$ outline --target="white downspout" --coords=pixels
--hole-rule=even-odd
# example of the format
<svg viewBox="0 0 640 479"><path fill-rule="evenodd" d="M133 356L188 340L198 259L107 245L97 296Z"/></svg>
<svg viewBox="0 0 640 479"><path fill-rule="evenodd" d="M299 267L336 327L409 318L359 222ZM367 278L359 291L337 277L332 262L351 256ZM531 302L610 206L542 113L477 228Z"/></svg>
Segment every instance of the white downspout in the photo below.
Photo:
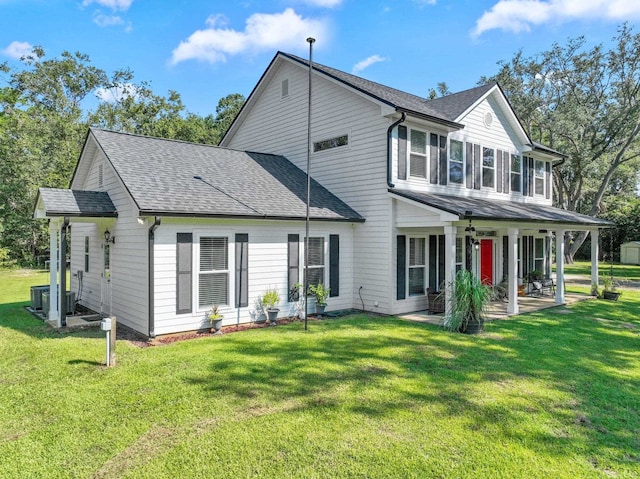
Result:
<svg viewBox="0 0 640 479"><path fill-rule="evenodd" d="M565 289L564 266L565 244L565 229L560 229L555 231L556 237L556 276L557 281L556 288L556 293L555 304L564 304L565 302L564 287Z"/></svg>
<svg viewBox="0 0 640 479"><path fill-rule="evenodd" d="M591 238L591 285L599 285L599 267L598 263L599 257L599 230L593 230L590 232Z"/></svg>

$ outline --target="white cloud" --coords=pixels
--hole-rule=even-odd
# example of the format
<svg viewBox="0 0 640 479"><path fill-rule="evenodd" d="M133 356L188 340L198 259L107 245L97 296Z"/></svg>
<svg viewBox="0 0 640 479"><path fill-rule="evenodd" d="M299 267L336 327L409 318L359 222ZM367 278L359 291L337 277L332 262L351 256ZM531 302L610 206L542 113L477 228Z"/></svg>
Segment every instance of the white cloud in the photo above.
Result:
<svg viewBox="0 0 640 479"><path fill-rule="evenodd" d="M364 70L373 64L380 62L386 61L388 59L376 54L369 57L357 63L352 69L352 73L356 74Z"/></svg>
<svg viewBox="0 0 640 479"><path fill-rule="evenodd" d="M209 28L195 31L187 40L183 41L172 52L171 64L192 59L213 63L226 61L227 56L236 54L246 51L254 51L284 49L299 49L305 46L307 37L312 36L318 39L326 37L328 28L324 20L306 19L295 13L294 9L288 8L281 13L269 14L255 13L247 19L244 31L238 31L226 27L226 17L219 15L210 16L206 21Z"/></svg>
<svg viewBox="0 0 640 479"><path fill-rule="evenodd" d="M114 15L106 15L99 11L95 11L93 15L93 22L97 24L98 26L103 27L122 25L124 21L120 16Z"/></svg>
<svg viewBox="0 0 640 479"><path fill-rule="evenodd" d="M318 7L329 8L333 8L341 4L343 0L303 0L303 3L313 6Z"/></svg>
<svg viewBox="0 0 640 479"><path fill-rule="evenodd" d="M616 21L623 21L635 19L640 19L640 2L627 0L499 0L489 11L485 11L481 18L477 20L475 29L471 32L473 36L478 36L487 31L494 29L500 29L513 32L530 31L532 26L551 21L560 22L582 19L602 19Z"/></svg>
<svg viewBox="0 0 640 479"><path fill-rule="evenodd" d="M82 6L86 6L90 5L94 3L104 7L110 8L111 10L118 11L116 10L124 11L128 10L131 5L133 0L83 0Z"/></svg>
<svg viewBox="0 0 640 479"><path fill-rule="evenodd" d="M26 55L31 54L33 46L27 42L13 41L7 48L0 51L4 55L15 59L19 59Z"/></svg>

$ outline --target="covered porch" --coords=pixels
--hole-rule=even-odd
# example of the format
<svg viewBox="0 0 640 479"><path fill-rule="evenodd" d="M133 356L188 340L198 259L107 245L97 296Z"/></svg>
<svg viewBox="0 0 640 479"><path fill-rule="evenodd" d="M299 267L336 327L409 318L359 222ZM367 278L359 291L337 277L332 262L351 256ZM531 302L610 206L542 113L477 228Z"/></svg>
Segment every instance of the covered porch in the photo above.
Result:
<svg viewBox="0 0 640 479"><path fill-rule="evenodd" d="M107 192L82 191L66 189L40 188L38 194L34 214L34 218L49 219L50 252L49 257L49 288L46 309L42 313L51 325L59 329L83 325L88 322L80 315L74 315L76 298L69 290L68 285L67 253L69 249L69 238L72 223L94 223L99 225L101 229L113 224L118 215L116 209Z"/></svg>
<svg viewBox="0 0 640 479"><path fill-rule="evenodd" d="M534 299L532 304L546 304L561 305L567 302L564 270L566 245L572 232L587 231L591 236L591 282L598 284L598 245L599 229L612 225L608 221L532 202L520 202L425 193L405 190L390 190L390 195L395 201L395 224L397 236L398 291L410 293L397 295L398 313L409 310L431 310L428 295L424 300L420 298L421 280L430 291L443 288L448 299L447 285L451 284L457 271L464 268L472 272L489 286L502 284L508 299L501 314L505 316L519 314L530 301L526 296L533 288L533 277L548 278L554 285L545 292L553 295ZM405 279L401 277L401 262L408 272ZM555 276L551 273L555 262Z"/></svg>

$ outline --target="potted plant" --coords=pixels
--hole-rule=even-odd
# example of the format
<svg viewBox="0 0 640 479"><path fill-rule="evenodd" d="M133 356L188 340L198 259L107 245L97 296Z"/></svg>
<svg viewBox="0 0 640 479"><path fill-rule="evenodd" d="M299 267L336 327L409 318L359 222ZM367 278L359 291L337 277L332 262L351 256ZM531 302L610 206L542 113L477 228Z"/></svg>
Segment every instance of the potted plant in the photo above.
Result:
<svg viewBox="0 0 640 479"><path fill-rule="evenodd" d="M311 295L315 296L316 300L316 314L321 317L324 313L327 305L327 298L329 297L330 289L326 287L321 283L315 285L309 285L308 290Z"/></svg>
<svg viewBox="0 0 640 479"><path fill-rule="evenodd" d="M617 301L621 293L617 289L617 285L610 276L609 278L603 278L603 285L602 298L608 300Z"/></svg>
<svg viewBox="0 0 640 479"><path fill-rule="evenodd" d="M486 316L486 308L491 296L491 290L469 271L465 270L459 270L449 287L451 294L443 324L443 326L451 331L461 332L469 334L477 334L482 332Z"/></svg>
<svg viewBox="0 0 640 479"><path fill-rule="evenodd" d="M215 334L221 334L221 327L222 321L224 317L220 312L219 314L219 309L218 305L213 305L211 309L209 310L208 314L208 318L211 325Z"/></svg>
<svg viewBox="0 0 640 479"><path fill-rule="evenodd" d="M280 302L280 296L278 292L275 288L269 287L262 297L262 307L266 310L270 324L275 326L277 322L277 317L280 310L274 306Z"/></svg>

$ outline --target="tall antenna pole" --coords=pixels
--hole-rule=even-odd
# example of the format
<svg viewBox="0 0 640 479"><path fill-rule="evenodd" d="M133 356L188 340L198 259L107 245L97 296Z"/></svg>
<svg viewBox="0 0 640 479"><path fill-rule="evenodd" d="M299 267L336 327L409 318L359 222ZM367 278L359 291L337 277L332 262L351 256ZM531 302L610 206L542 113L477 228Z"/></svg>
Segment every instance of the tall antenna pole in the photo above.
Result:
<svg viewBox="0 0 640 479"><path fill-rule="evenodd" d="M311 117L312 83L312 58L314 38L309 37L305 40L309 43L309 61L308 84L308 120L307 143L307 183L306 206L306 219L305 240L304 277L303 294L305 307L304 316L304 329L307 330L308 326L308 298L307 294L308 288L308 273L309 255L310 211L311 178L310 174L311 142Z"/></svg>

